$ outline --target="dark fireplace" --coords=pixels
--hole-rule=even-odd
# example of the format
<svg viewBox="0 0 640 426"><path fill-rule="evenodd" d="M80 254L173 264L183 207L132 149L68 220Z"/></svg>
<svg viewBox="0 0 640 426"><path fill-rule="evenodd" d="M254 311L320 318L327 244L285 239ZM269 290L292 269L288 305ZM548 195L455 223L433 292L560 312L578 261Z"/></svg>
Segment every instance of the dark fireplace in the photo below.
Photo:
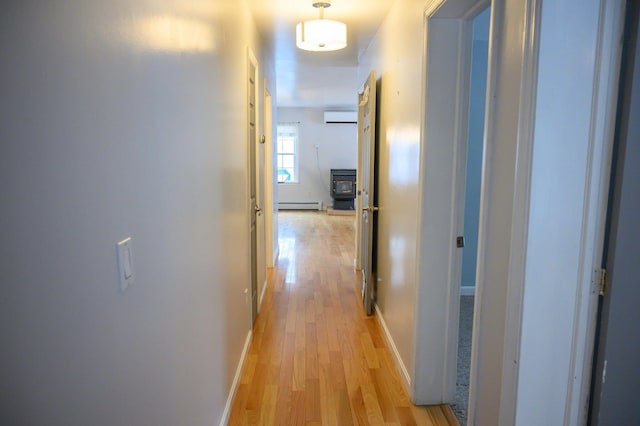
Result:
<svg viewBox="0 0 640 426"><path fill-rule="evenodd" d="M330 173L331 191L331 195L334 201L333 208L337 210L354 210L354 201L356 194L356 169L331 169Z"/></svg>

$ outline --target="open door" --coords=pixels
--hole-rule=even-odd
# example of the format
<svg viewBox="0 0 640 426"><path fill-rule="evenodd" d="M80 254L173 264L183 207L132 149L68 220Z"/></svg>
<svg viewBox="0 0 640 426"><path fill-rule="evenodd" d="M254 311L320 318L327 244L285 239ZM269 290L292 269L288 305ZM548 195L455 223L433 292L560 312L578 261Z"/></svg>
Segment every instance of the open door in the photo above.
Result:
<svg viewBox="0 0 640 426"><path fill-rule="evenodd" d="M359 93L358 122L359 165L358 169L360 186L358 193L360 197L360 214L361 226L360 239L361 289L364 307L367 315L372 315L375 296L374 258L375 254L374 246L375 216L377 210L375 192L375 171L376 137L375 133L376 123L376 74L373 70L369 75L361 93Z"/></svg>
<svg viewBox="0 0 640 426"><path fill-rule="evenodd" d="M257 60L253 54L249 49L248 56L248 122L249 192L250 242L250 268L251 286L250 290L251 300L251 325L254 325L258 312L258 222L258 216L261 212L258 202L257 185L257 146L257 79L258 75Z"/></svg>

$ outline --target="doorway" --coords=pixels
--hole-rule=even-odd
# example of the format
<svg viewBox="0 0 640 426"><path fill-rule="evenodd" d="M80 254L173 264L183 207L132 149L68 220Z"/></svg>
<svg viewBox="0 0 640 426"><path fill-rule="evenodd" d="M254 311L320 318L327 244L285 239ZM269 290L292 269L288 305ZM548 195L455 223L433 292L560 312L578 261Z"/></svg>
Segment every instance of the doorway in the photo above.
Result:
<svg viewBox="0 0 640 426"><path fill-rule="evenodd" d="M466 424L469 389L471 346L473 330L473 312L474 308L479 222L482 167L482 158L484 147L484 131L488 62L488 49L490 14L489 6L472 20L473 29L469 83L469 98L465 172L464 187L457 190L464 193L462 246L461 285L460 296L455 401L451 406L460 424Z"/></svg>
<svg viewBox="0 0 640 426"><path fill-rule="evenodd" d="M436 3L425 12L426 48L426 72L425 111L423 129L421 192L422 203L420 207L421 225L419 241L420 256L417 348L414 393L415 402L422 404L456 403L457 383L461 384L458 399L461 410L461 416L465 418L470 366L458 379L458 366L459 332L467 332L466 366L470 364L471 323L475 304L474 294L476 249L471 247L477 244L481 170L484 135L484 104L487 76L489 7L491 3L485 0L451 0ZM474 19L483 13L484 35L476 37L483 48L476 50L476 71L483 70L472 77L473 61ZM472 300L466 300L464 316L468 320L459 331L462 284ZM471 90L473 85L480 82L481 89ZM463 277L463 262L467 274ZM464 229L465 224L474 231Z"/></svg>
<svg viewBox="0 0 640 426"><path fill-rule="evenodd" d="M258 88L258 62L252 51L248 48L247 55L247 129L248 171L248 205L250 244L250 283L251 321L250 328L255 322L259 309L258 298L258 283L260 275L259 257L260 231L259 218L261 214L261 209L259 203L259 182L258 139L257 135L258 131ZM260 257L264 260L264 256Z"/></svg>

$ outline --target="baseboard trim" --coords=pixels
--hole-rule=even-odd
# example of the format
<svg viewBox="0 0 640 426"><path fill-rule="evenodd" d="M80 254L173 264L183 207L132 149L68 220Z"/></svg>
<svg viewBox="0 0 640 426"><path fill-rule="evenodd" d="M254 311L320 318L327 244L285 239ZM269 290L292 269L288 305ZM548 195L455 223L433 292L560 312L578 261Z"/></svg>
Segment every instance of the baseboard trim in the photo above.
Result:
<svg viewBox="0 0 640 426"><path fill-rule="evenodd" d="M463 296L475 296L475 286L461 286L460 291L460 295Z"/></svg>
<svg viewBox="0 0 640 426"><path fill-rule="evenodd" d="M377 304L374 304L375 316L377 320L383 331L384 336L387 343L391 349L396 366L398 369L405 385L405 389L408 393L411 388L411 377L408 372L401 357L393 339L385 322L381 312Z"/></svg>
<svg viewBox="0 0 640 426"><path fill-rule="evenodd" d="M245 362L252 340L252 330L249 330L245 342L241 357L237 367L230 391L226 402L221 421L220 422L220 426L224 426L228 424L231 408L234 399L237 392L244 367Z"/></svg>
<svg viewBox="0 0 640 426"><path fill-rule="evenodd" d="M323 201L304 201L282 202L282 201L277 203L278 210L312 210L323 211Z"/></svg>

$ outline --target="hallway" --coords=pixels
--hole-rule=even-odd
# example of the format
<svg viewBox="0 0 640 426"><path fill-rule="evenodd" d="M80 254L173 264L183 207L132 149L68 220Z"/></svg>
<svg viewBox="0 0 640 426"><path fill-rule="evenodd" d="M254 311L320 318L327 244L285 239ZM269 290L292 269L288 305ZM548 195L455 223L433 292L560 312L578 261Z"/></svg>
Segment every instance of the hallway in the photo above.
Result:
<svg viewBox="0 0 640 426"><path fill-rule="evenodd" d="M280 252L278 267L269 272L266 294L254 328L253 341L245 361L242 379L234 401L229 424L317 424L344 425L348 424L447 425L459 424L448 406L418 407L411 404L375 316L366 318L359 299L357 274L353 269L354 247L354 217L334 216L313 212L279 212L279 242Z"/></svg>

